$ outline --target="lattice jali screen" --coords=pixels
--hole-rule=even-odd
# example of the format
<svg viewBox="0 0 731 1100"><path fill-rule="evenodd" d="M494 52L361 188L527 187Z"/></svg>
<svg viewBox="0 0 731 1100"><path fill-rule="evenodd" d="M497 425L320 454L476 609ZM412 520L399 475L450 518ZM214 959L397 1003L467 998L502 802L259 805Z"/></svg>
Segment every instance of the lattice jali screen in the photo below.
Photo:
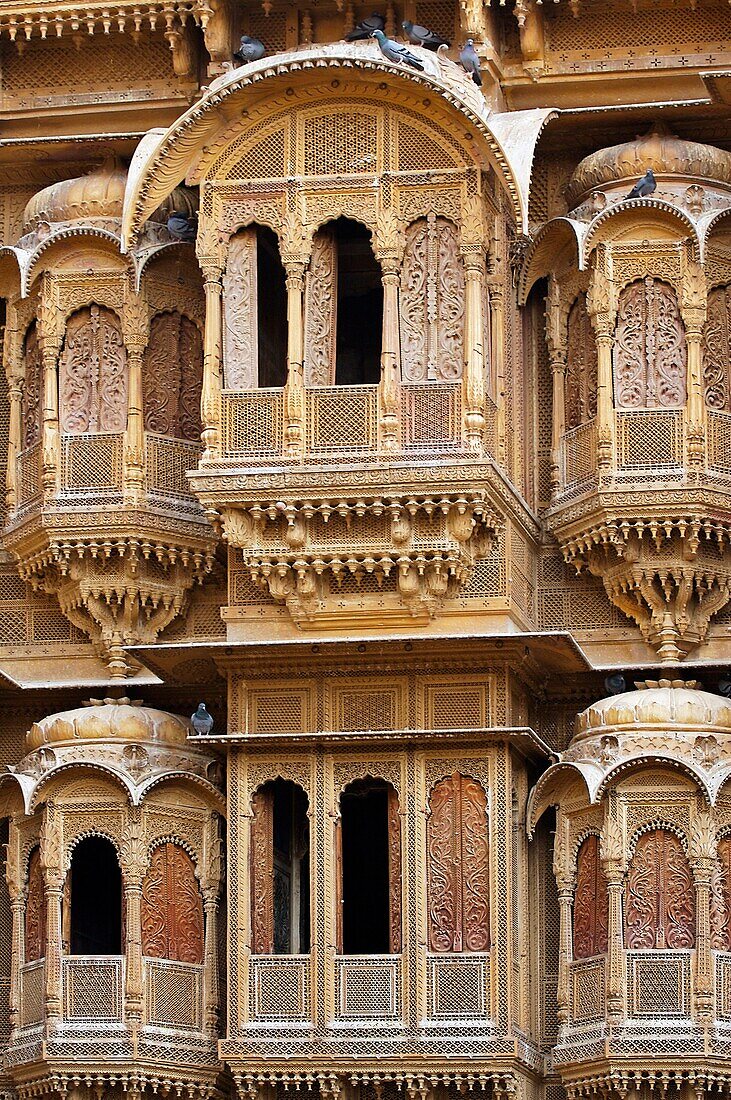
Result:
<svg viewBox="0 0 731 1100"><path fill-rule="evenodd" d="M442 383L420 383L402 385L402 442L404 450L440 447L457 447L462 441L462 390L461 383L448 384Z"/></svg>
<svg viewBox="0 0 731 1100"><path fill-rule="evenodd" d="M124 436L120 433L86 433L77 435L67 435L62 437L61 488L66 491L93 489L104 491L121 491L123 475L123 452Z"/></svg>
<svg viewBox="0 0 731 1100"><path fill-rule="evenodd" d="M690 1014L691 991L691 952L673 951L627 952L627 976L628 1016L635 1017L679 1018Z"/></svg>
<svg viewBox="0 0 731 1100"><path fill-rule="evenodd" d="M384 730L402 728L403 692L397 687L380 688L353 687L334 689L332 714L333 728L340 731L375 730Z"/></svg>
<svg viewBox="0 0 731 1100"><path fill-rule="evenodd" d="M43 1020L44 1012L44 960L40 960L21 967L20 972L20 1022L23 1027L39 1023Z"/></svg>
<svg viewBox="0 0 731 1100"><path fill-rule="evenodd" d="M297 162L302 163L304 175L338 175L355 172L375 172L378 166L379 111L364 108L357 112L313 113L301 120L299 137L301 152Z"/></svg>
<svg viewBox="0 0 731 1100"><path fill-rule="evenodd" d="M579 19L575 19L569 5L548 6L545 26L548 50L553 53L568 53L581 56L584 51L597 51L604 57L610 52L634 50L636 54L649 53L653 47L667 46L679 53L687 46L705 54L711 44L717 49L731 48L731 31L722 6L702 1L693 7L654 3L639 5L639 9L601 1L583 7Z"/></svg>
<svg viewBox="0 0 731 1100"><path fill-rule="evenodd" d="M123 1012L123 959L114 957L95 957L68 957L63 959L62 975L65 1015L66 1020L122 1021Z"/></svg>
<svg viewBox="0 0 731 1100"><path fill-rule="evenodd" d="M397 1019L401 1014L401 958L353 957L337 957L335 961L335 980L337 1013L340 1018L363 1019Z"/></svg>
<svg viewBox="0 0 731 1100"><path fill-rule="evenodd" d="M147 1022L153 1026L191 1030L200 1030L202 1026L202 1001L203 967L162 959L145 959L147 981L146 985L147 1005Z"/></svg>
<svg viewBox="0 0 731 1100"><path fill-rule="evenodd" d="M731 954L719 952L716 956L716 1016L720 1019L731 1020Z"/></svg>
<svg viewBox="0 0 731 1100"><path fill-rule="evenodd" d="M616 412L617 464L619 470L638 470L659 471L676 469L683 466L683 410L652 409L645 412Z"/></svg>
<svg viewBox="0 0 731 1100"><path fill-rule="evenodd" d="M42 454L42 445L38 443L20 453L17 459L17 494L18 505L22 507L30 503L40 495L41 489Z"/></svg>
<svg viewBox="0 0 731 1100"><path fill-rule="evenodd" d="M586 1022L601 1019L605 1016L605 972L604 959L597 959L587 962L572 963L571 968L571 1011L575 1022Z"/></svg>
<svg viewBox="0 0 731 1100"><path fill-rule="evenodd" d="M378 406L378 386L368 386L326 387L309 389L307 395L307 449L314 452L353 451L371 450L377 448Z"/></svg>
<svg viewBox="0 0 731 1100"><path fill-rule="evenodd" d="M424 729L440 729L483 728L490 725L490 691L488 683L473 682L469 683L432 682L424 684L423 707Z"/></svg>
<svg viewBox="0 0 731 1100"><path fill-rule="evenodd" d="M145 434L147 490L167 495L192 495L186 472L197 468L201 447L197 443L163 437L150 433Z"/></svg>
<svg viewBox="0 0 731 1100"><path fill-rule="evenodd" d="M593 420L571 430L565 434L562 441L563 483L566 486L580 483L589 478L596 471L596 434L595 423Z"/></svg>
<svg viewBox="0 0 731 1100"><path fill-rule="evenodd" d="M707 409L708 423L708 467L713 470L731 475L731 414L719 411Z"/></svg>
<svg viewBox="0 0 731 1100"><path fill-rule="evenodd" d="M455 153L445 149L421 130L400 120L397 125L398 163L399 170L424 170L460 167L460 158Z"/></svg>
<svg viewBox="0 0 731 1100"><path fill-rule="evenodd" d="M243 394L230 391L222 393L222 448L224 456L233 457L240 455L248 455L266 458L278 456L282 450L283 394L281 390L250 392Z"/></svg>
<svg viewBox="0 0 731 1100"><path fill-rule="evenodd" d="M281 685L275 689L252 689L249 694L249 729L253 732L276 733L307 732L312 729L311 720L311 693L306 689Z"/></svg>
<svg viewBox="0 0 731 1100"><path fill-rule="evenodd" d="M264 1021L308 1020L311 1013L310 957L297 958L268 955L253 955L250 960L250 984L249 1009L252 1020Z"/></svg>
<svg viewBox="0 0 731 1100"><path fill-rule="evenodd" d="M457 954L451 957L428 955L427 960L428 1004L428 1016L434 1019L486 1018L489 1010L489 954Z"/></svg>

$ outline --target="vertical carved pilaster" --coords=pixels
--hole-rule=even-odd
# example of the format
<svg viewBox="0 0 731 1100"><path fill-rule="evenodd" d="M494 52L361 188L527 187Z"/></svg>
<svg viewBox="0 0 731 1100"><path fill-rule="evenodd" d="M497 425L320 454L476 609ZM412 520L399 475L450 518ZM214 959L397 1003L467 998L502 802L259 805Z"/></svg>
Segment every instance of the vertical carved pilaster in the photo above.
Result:
<svg viewBox="0 0 731 1100"><path fill-rule="evenodd" d="M61 334L58 323L58 309L48 300L51 290L44 276L42 304L38 321L38 341L41 349L42 363L42 479L44 495L52 498L58 489L60 470L60 450L57 364L61 341Z"/></svg>
<svg viewBox="0 0 731 1100"><path fill-rule="evenodd" d="M382 349L381 353L380 412L381 448L388 453L398 449L400 413L400 351L398 309L398 291L400 276L400 261L397 255L387 254L378 257L382 269L383 305Z"/></svg>
<svg viewBox="0 0 731 1100"><path fill-rule="evenodd" d="M125 307L123 317L123 331L128 360L128 398L125 434L125 476L124 487L125 499L132 504L139 504L144 497L145 485L145 456L142 377L142 361L148 338L148 312L144 303L136 298L130 300Z"/></svg>
<svg viewBox="0 0 731 1100"><path fill-rule="evenodd" d="M568 860L567 839L567 822L559 815L555 836L553 860L553 872L556 879L559 905L559 940L558 961L557 1014L559 1026L565 1025L569 1018L570 1012L569 970L572 954L572 905L575 886L575 876Z"/></svg>
<svg viewBox="0 0 731 1100"><path fill-rule="evenodd" d="M305 272L306 264L304 259L292 259L283 257L283 264L286 275L288 333L287 362L288 372L285 390L285 449L290 454L301 454L304 448L305 397L303 363L304 357L304 320L303 311Z"/></svg>
<svg viewBox="0 0 731 1100"><path fill-rule="evenodd" d="M49 800L40 840L41 863L44 874L44 886L46 909L45 1003L45 1014L48 1028L53 1029L62 1017L62 982L61 975L62 953L62 937L61 908L64 878L63 855L62 850L63 846L61 826L54 803Z"/></svg>
<svg viewBox="0 0 731 1100"><path fill-rule="evenodd" d="M710 913L712 880L716 855L716 829L711 815L705 810L696 815L690 838L690 853L695 892L696 927L695 982L695 1007L698 1020L703 1024L710 1024L714 1016L714 988L713 959L711 949L711 926Z"/></svg>
<svg viewBox="0 0 731 1100"><path fill-rule="evenodd" d="M626 867L623 833L618 821L611 815L615 807L609 806L601 835L600 854L607 883L608 905L608 933L606 987L607 993L607 1018L609 1022L618 1022L624 1014L624 962L622 900L623 883Z"/></svg>
<svg viewBox="0 0 731 1100"><path fill-rule="evenodd" d="M21 417L22 395L22 379L13 366L8 374L9 410L9 429L6 480L6 504L8 517L14 511L18 504L17 461L22 445L22 422Z"/></svg>
<svg viewBox="0 0 731 1100"><path fill-rule="evenodd" d="M704 465L706 429L706 409L704 397L703 366L703 341L707 311L707 292L706 279L701 265L691 260L686 266L681 293L681 311L685 327L688 380L687 416L686 425L686 455L688 467L697 470Z"/></svg>
<svg viewBox="0 0 731 1100"><path fill-rule="evenodd" d="M604 272L601 259L593 273L587 299L587 309L596 334L597 346L597 461L601 479L611 475L611 471L616 462L615 453L614 409L612 367L613 330L615 311L611 282Z"/></svg>
<svg viewBox="0 0 731 1100"><path fill-rule="evenodd" d="M201 463L214 463L221 455L220 431L221 427L221 374L222 308L221 267L217 261L200 258L203 272L206 309L203 374L201 402L202 439L205 447Z"/></svg>
<svg viewBox="0 0 731 1100"><path fill-rule="evenodd" d="M484 312L483 305L485 291L484 280L485 263L483 249L481 245L476 248L462 247L465 276L465 368L463 383L465 418L465 435L467 448L478 453L482 450L485 425L485 335L483 327Z"/></svg>
<svg viewBox="0 0 731 1100"><path fill-rule="evenodd" d="M219 833L217 817L212 814L209 829L208 845L205 862L205 871L200 881L204 902L205 926L204 953L204 1026L207 1034L212 1040L218 1036L220 1011L220 988L218 968L218 916L220 892L224 874L224 863L222 841Z"/></svg>
<svg viewBox="0 0 731 1100"><path fill-rule="evenodd" d="M9 828L9 837L6 849L6 876L11 906L11 951L9 1004L11 1029L16 1029L20 1022L20 966L25 954L24 935L24 922L27 894L20 865L19 840L15 821L11 820Z"/></svg>
<svg viewBox="0 0 731 1100"><path fill-rule="evenodd" d="M499 465L504 468L506 461L506 434L507 430L506 417L505 393L505 293L501 277L497 274L490 278L489 284L490 304L490 335L491 357L494 368L496 407L496 458Z"/></svg>
<svg viewBox="0 0 731 1100"><path fill-rule="evenodd" d="M125 945L126 963L125 1008L125 1019L133 1031L141 1025L143 1008L142 942L141 918L142 882L147 860L147 855L143 829L137 812L124 831L121 847L121 863L124 884L126 941Z"/></svg>
<svg viewBox="0 0 731 1100"><path fill-rule="evenodd" d="M562 439L565 432L565 381L567 362L566 334L563 326L559 284L552 275L549 280L548 293L546 301L546 338L550 361L552 385L551 482L551 492L554 496L562 480L561 461L561 451Z"/></svg>

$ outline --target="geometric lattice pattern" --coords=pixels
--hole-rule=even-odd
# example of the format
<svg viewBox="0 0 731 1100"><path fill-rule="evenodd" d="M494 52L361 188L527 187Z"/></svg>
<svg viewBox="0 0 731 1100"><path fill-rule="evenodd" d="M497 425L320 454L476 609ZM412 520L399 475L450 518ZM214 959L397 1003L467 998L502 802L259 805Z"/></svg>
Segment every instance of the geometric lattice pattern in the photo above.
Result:
<svg viewBox="0 0 731 1100"><path fill-rule="evenodd" d="M477 1018L486 1016L488 1003L489 955L470 954L453 959L428 956L430 1007L429 1015L434 1018Z"/></svg>
<svg viewBox="0 0 731 1100"><path fill-rule="evenodd" d="M122 1021L123 959L95 959L67 957L63 961L63 984L65 1003L65 1015L68 1020Z"/></svg>
<svg viewBox="0 0 731 1100"><path fill-rule="evenodd" d="M202 989L203 967L162 960L147 959L145 964L147 971L147 1020L150 1025L156 1026L200 1030L202 1018Z"/></svg>
<svg viewBox="0 0 731 1100"><path fill-rule="evenodd" d="M603 1018L605 1010L604 971L604 959L585 963L576 963L571 966L573 1018L576 1022L586 1022Z"/></svg>
<svg viewBox="0 0 731 1100"><path fill-rule="evenodd" d="M307 1019L310 1012L310 958L296 959L270 956L254 956L250 957L251 975L251 1016L257 1020L266 1021Z"/></svg>
<svg viewBox="0 0 731 1100"><path fill-rule="evenodd" d="M401 988L401 959L379 959L375 957L373 959L343 958L336 959L336 998L339 1014L342 1018L364 1019L369 1017L380 1020L397 1018L400 1012Z"/></svg>
<svg viewBox="0 0 731 1100"><path fill-rule="evenodd" d="M627 959L629 1015L633 1017L657 1017L662 1018L685 1017L690 1013L690 953L659 951L628 952Z"/></svg>

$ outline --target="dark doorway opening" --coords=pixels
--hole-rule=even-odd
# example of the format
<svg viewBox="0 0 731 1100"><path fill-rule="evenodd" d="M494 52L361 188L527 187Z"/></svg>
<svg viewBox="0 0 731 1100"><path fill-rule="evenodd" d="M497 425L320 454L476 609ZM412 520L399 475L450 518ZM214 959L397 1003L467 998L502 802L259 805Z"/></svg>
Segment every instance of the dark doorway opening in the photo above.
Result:
<svg viewBox="0 0 731 1100"><path fill-rule="evenodd" d="M122 882L116 851L110 841L93 835L82 840L73 851L70 872L70 953L81 955L119 955L123 953L122 936Z"/></svg>
<svg viewBox="0 0 731 1100"><path fill-rule="evenodd" d="M390 913L388 807L389 787L383 780L357 780L345 789L341 797L342 861L342 948L344 954L388 954L390 950Z"/></svg>
<svg viewBox="0 0 731 1100"><path fill-rule="evenodd" d="M309 824L307 816L307 799L303 790L294 783L278 778L273 784L274 954L307 953L310 948L309 877Z"/></svg>
<svg viewBox="0 0 731 1100"><path fill-rule="evenodd" d="M383 316L383 292L380 267L372 251L371 234L362 224L342 217L335 222L335 234L337 253L337 320L335 381L337 385L352 385L375 384L379 382Z"/></svg>
<svg viewBox="0 0 731 1100"><path fill-rule="evenodd" d="M256 229L257 239L257 271L258 379L260 388L284 387L287 377L287 303L286 274L281 261L276 235L269 227L257 225Z"/></svg>

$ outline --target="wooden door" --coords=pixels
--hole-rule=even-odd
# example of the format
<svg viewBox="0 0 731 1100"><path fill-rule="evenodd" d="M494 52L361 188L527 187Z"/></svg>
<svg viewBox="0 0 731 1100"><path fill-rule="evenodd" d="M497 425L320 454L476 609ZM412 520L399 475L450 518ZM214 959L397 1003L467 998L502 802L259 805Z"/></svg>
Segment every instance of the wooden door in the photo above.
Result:
<svg viewBox="0 0 731 1100"><path fill-rule="evenodd" d="M598 835L590 835L582 842L577 855L577 875L574 905L573 936L573 953L575 958L585 958L606 952L608 937L608 900L607 883L600 859Z"/></svg>
<svg viewBox="0 0 731 1100"><path fill-rule="evenodd" d="M43 873L40 857L40 850L37 846L31 853L28 866L28 889L25 913L25 961L30 962L45 957L46 935L46 911L44 890Z"/></svg>
<svg viewBox="0 0 731 1100"><path fill-rule="evenodd" d="M711 947L716 950L731 952L731 836L725 836L718 843L717 859L712 879L711 898Z"/></svg>
<svg viewBox="0 0 731 1100"><path fill-rule="evenodd" d="M272 787L268 786L256 792L252 800L251 849L250 867L251 873L252 945L253 954L272 954L274 949L274 905L273 826L274 792Z"/></svg>
<svg viewBox="0 0 731 1100"><path fill-rule="evenodd" d="M675 290L670 285L649 277L631 283L622 290L619 300L614 349L614 382L615 404L621 408L680 408L686 402L686 350L685 331Z"/></svg>
<svg viewBox="0 0 731 1100"><path fill-rule="evenodd" d="M666 829L656 829L642 835L637 842L627 876L625 895L625 921L626 945L628 949L673 949L692 948L695 943L695 891L690 867L679 839Z"/></svg>
<svg viewBox="0 0 731 1100"><path fill-rule="evenodd" d="M142 889L142 949L145 956L169 959L186 963L200 964L203 960L203 936L204 928L202 900L195 875L194 864L187 852L179 845L169 842L154 849Z"/></svg>
<svg viewBox="0 0 731 1100"><path fill-rule="evenodd" d="M429 934L429 949L439 952L484 951L489 948L489 878L487 796L482 786L472 778L456 773L436 784L432 791L427 829L427 855Z"/></svg>

